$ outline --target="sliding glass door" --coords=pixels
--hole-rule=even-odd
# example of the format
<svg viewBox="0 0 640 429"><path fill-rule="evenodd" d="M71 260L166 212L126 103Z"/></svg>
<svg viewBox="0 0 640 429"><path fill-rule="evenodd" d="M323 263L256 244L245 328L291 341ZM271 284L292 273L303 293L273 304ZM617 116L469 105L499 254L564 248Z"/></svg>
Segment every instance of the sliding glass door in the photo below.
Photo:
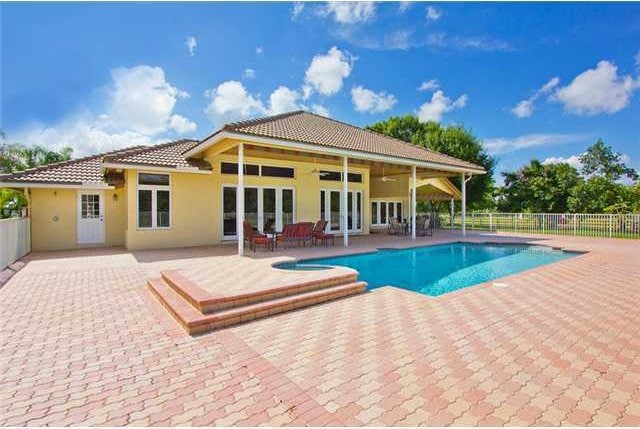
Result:
<svg viewBox="0 0 640 429"><path fill-rule="evenodd" d="M343 219L341 214L342 198L342 191L336 190L326 190L324 189L320 191L320 218L328 221L327 230L331 232L341 232ZM362 191L348 191L347 198L347 230L350 232L362 232Z"/></svg>
<svg viewBox="0 0 640 429"><path fill-rule="evenodd" d="M371 201L371 222L372 226L386 226L394 218L401 222L403 221L403 211L402 202L398 201Z"/></svg>
<svg viewBox="0 0 640 429"><path fill-rule="evenodd" d="M272 187L244 187L245 220L252 224L253 228L261 232L268 232L281 231L284 224L295 222L295 209L294 192L292 188ZM235 239L237 236L236 221L237 223L236 206L237 187L226 184L223 188L222 216L223 222L223 239Z"/></svg>

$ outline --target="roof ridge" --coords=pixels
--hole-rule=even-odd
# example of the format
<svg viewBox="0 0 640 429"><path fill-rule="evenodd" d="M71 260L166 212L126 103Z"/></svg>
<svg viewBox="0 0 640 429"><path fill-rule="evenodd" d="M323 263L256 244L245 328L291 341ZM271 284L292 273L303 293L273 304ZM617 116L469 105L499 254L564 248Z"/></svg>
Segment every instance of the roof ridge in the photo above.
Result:
<svg viewBox="0 0 640 429"><path fill-rule="evenodd" d="M232 122L224 124L221 130L232 130L243 127L281 119L299 114L309 113L303 110L296 110L294 111L284 112L279 114L255 118Z"/></svg>
<svg viewBox="0 0 640 429"><path fill-rule="evenodd" d="M138 155L143 153L150 152L154 150L161 149L171 146L189 142L194 143L199 143L199 140L187 139L181 139L154 145L141 146L136 149L126 154L126 156ZM125 153L120 154L115 154L107 155L105 154L104 158L116 159L121 157L125 155Z"/></svg>
<svg viewBox="0 0 640 429"><path fill-rule="evenodd" d="M42 165L11 173L0 174L0 177L6 177L15 176L20 177L29 174L54 168L62 167L92 160L98 158L103 158L107 156L127 151L147 147L143 145L138 145L102 153L100 153L79 158L74 158L62 161Z"/></svg>

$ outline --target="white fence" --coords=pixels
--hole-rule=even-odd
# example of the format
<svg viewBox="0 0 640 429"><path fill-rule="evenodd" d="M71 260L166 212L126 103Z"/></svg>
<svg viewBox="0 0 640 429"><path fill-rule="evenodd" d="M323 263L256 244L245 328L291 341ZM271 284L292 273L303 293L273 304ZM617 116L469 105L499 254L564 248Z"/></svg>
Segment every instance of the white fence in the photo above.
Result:
<svg viewBox="0 0 640 429"><path fill-rule="evenodd" d="M629 238L640 239L640 214L559 214L537 213L501 213L471 212L466 215L466 228L470 231L493 231L516 232L596 237ZM452 223L450 214L440 213L438 217L438 227L443 228L461 228L461 213L456 213Z"/></svg>
<svg viewBox="0 0 640 429"><path fill-rule="evenodd" d="M22 218L16 218L0 219L0 271L25 255L30 252L30 220L27 216Z"/></svg>

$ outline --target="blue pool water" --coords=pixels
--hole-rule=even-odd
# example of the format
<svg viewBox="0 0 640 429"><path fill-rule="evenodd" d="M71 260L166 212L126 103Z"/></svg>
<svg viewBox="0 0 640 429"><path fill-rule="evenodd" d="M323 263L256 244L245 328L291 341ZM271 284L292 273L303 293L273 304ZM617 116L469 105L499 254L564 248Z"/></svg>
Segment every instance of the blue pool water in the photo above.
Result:
<svg viewBox="0 0 640 429"><path fill-rule="evenodd" d="M535 246L458 243L447 244L398 250L382 250L364 254L306 260L280 267L286 269L316 269L320 266L345 266L357 270L360 274L359 279L367 282L370 289L388 285L395 286L428 295L435 296L494 279L575 256L576 253Z"/></svg>

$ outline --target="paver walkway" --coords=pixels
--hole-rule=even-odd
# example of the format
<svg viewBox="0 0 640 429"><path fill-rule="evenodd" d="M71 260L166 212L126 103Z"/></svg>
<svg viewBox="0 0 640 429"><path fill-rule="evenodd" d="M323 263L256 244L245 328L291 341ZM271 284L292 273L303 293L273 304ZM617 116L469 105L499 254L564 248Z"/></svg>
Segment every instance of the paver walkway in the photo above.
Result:
<svg viewBox="0 0 640 429"><path fill-rule="evenodd" d="M37 255L0 290L0 425L6 425L395 425L532 425L640 425L640 243L634 241L547 237L536 242L587 250L591 253L502 279L506 287L484 284L433 298L391 287L200 336L188 337L144 288L145 278L161 269L211 264L233 251L221 248L132 254L122 251L68 252ZM378 245L381 238L354 240L362 249ZM443 235L431 241L461 238ZM490 240L515 240L504 235ZM470 240L487 240L481 236L469 236ZM297 257L305 250L290 251ZM323 252L340 252L337 247Z"/></svg>

